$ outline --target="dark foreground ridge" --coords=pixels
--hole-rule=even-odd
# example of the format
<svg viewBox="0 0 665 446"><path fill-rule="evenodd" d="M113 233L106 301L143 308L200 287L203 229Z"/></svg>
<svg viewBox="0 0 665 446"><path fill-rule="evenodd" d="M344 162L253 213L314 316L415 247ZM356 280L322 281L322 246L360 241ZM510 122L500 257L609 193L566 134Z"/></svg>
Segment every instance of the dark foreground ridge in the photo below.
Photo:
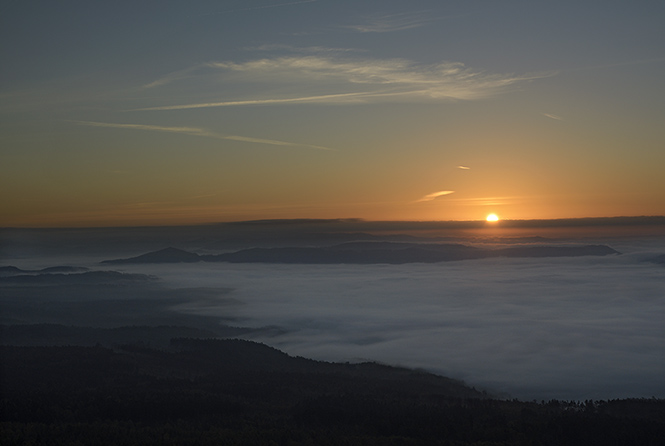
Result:
<svg viewBox="0 0 665 446"><path fill-rule="evenodd" d="M108 264L167 263L195 262L199 261L212 262L249 263L330 264L382 264L431 263L499 257L558 257L603 256L621 253L605 245L567 246L542 246L514 247L498 249L488 249L456 244L395 243L391 242L354 242L325 247L303 247L253 248L216 255L201 255L174 248L169 248L126 259L107 260L102 262Z"/></svg>
<svg viewBox="0 0 665 446"><path fill-rule="evenodd" d="M3 445L34 444L84 444L88 445L181 444L398 445L642 445L661 445L665 434L665 401L653 399L573 402L551 401L543 403L496 400L457 381L419 371L374 364L335 364L293 357L266 345L240 340L174 338L165 349L148 348L144 345L32 347L0 346L2 362L0 420L0 434Z"/></svg>

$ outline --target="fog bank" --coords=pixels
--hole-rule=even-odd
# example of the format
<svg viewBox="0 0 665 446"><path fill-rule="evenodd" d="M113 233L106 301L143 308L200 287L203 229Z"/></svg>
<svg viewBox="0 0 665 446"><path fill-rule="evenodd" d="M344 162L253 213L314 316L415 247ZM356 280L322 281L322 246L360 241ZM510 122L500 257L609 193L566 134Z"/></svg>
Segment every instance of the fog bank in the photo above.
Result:
<svg viewBox="0 0 665 446"><path fill-rule="evenodd" d="M382 241L457 242L492 248L515 246L605 244L623 254L604 257L496 258L435 263L353 265L186 263L154 265L106 265L98 262L115 257L132 257L172 245L202 255L252 247L325 246L352 240L375 240L366 233L369 223L351 221L309 222L263 223L196 228L61 231L3 231L2 263L30 271L65 265L156 276L149 284L108 287L75 285L59 286L45 293L43 288L14 288L4 308L13 310L11 324L40 322L103 326L167 324L223 324L249 328L247 337L281 349L290 354L331 361L375 361L424 369L466 381L472 385L523 399L598 399L665 396L665 266L648 261L665 254L664 226L616 227L610 237L598 228L583 228L566 238L542 238L543 232L507 232L479 231L466 238L419 238L394 232ZM400 229L372 223L371 228Z"/></svg>
<svg viewBox="0 0 665 446"><path fill-rule="evenodd" d="M219 307L213 300L181 311L235 318L240 324L253 327L274 325L286 330L286 334L253 338L293 354L330 361L375 361L421 368L464 380L471 384L524 399L573 399L665 396L665 327L665 268L626 256L609 258L526 259L487 259L440 264L380 265L266 265L208 264L128 267L124 269L159 275L172 287L223 286L234 291L221 297ZM223 302L230 297L243 304L230 307Z"/></svg>

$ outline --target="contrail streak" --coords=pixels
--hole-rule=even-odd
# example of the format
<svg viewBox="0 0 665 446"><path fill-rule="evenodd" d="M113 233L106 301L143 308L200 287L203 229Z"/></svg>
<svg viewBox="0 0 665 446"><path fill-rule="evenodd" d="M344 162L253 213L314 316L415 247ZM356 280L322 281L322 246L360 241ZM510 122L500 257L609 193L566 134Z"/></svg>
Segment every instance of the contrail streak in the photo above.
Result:
<svg viewBox="0 0 665 446"><path fill-rule="evenodd" d="M212 132L204 129L191 127L175 127L135 124L122 124L87 121L72 121L78 124L96 127L118 128L164 132L179 133L194 136L208 137L216 139L229 140L280 146L284 146L303 147L321 150L334 151L336 150L327 147L308 144L297 143L275 140L257 138L233 135L225 135Z"/></svg>
<svg viewBox="0 0 665 446"><path fill-rule="evenodd" d="M344 93L337 94L313 96L293 98L277 99L262 99L256 100L232 101L188 104L179 105L152 107L135 109L131 111L172 110L190 109L201 108L233 106L254 105L275 104L286 103L311 102L325 101L340 98L344 98L370 96L376 96L376 94L368 93Z"/></svg>

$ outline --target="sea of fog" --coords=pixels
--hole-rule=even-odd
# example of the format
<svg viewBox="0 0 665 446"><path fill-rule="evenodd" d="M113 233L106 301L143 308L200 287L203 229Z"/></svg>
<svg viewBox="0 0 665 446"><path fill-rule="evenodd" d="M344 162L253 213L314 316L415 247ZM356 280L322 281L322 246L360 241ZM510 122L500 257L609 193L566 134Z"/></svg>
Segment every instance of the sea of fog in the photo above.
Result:
<svg viewBox="0 0 665 446"><path fill-rule="evenodd" d="M126 271L156 274L173 287L231 287L232 293L220 292L218 303L214 299L183 306L176 310L220 317L241 326L276 326L281 331L255 339L296 355L328 361L373 361L424 369L463 380L476 387L522 399L602 399L632 397L665 397L665 266L643 262L631 255L606 257L527 259L491 259L430 264L386 265L321 265L203 264L122 267ZM230 297L239 303L228 305Z"/></svg>
<svg viewBox="0 0 665 446"><path fill-rule="evenodd" d="M82 266L156 275L170 288L219 288L219 293L205 293L208 298L177 306L174 311L218 316L223 323L239 326L276 328L251 338L295 355L327 361L372 361L423 369L458 379L498 395L526 399L603 399L637 397L665 397L665 266L643 261L650 256L665 253L665 239L614 240L610 245L624 254L605 257L490 259L424 264L388 265L302 265L214 263L104 266L87 259L40 259L41 266L75 262Z"/></svg>

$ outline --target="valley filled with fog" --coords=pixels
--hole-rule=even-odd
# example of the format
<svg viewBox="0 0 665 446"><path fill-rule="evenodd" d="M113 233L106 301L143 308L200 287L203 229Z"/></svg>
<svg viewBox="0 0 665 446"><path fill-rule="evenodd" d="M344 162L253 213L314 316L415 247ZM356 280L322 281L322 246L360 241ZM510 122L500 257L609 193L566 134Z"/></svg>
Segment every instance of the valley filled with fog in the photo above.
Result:
<svg viewBox="0 0 665 446"><path fill-rule="evenodd" d="M622 254L597 257L495 258L434 263L380 264L183 263L104 265L100 261L114 257L104 251L52 252L36 256L18 250L6 251L3 263L26 269L68 264L99 270L152 276L150 289L145 298L155 303L165 296L172 298L162 302L177 321L181 315L189 326L200 316L226 326L252 328L239 336L272 346L290 354L319 360L349 362L373 361L421 369L458 379L495 395L525 399L599 399L665 396L665 265L648 261L665 253L665 237L613 237L605 242ZM140 299L147 288L129 283L115 294L116 299ZM48 297L35 287L41 298L61 302L98 298L92 292ZM580 240L547 239L547 245L580 244ZM96 325L96 320L79 313L77 326ZM152 324L138 315L125 325ZM123 251L133 255L143 254L143 246ZM197 241L185 246L195 252ZM60 322L36 319L28 322ZM499 246L495 240L485 246Z"/></svg>
<svg viewBox="0 0 665 446"><path fill-rule="evenodd" d="M597 259L497 259L426 265L245 265L207 264L127 267L127 271L156 274L173 287L231 287L231 293L221 292L219 304L213 299L178 306L177 311L230 318L235 325L258 327L275 325L281 332L253 338L292 354L329 361L374 361L419 368L462 379L472 385L526 399L569 399L665 396L665 327L665 270L662 266L630 262L627 258ZM229 306L229 296L238 302Z"/></svg>

